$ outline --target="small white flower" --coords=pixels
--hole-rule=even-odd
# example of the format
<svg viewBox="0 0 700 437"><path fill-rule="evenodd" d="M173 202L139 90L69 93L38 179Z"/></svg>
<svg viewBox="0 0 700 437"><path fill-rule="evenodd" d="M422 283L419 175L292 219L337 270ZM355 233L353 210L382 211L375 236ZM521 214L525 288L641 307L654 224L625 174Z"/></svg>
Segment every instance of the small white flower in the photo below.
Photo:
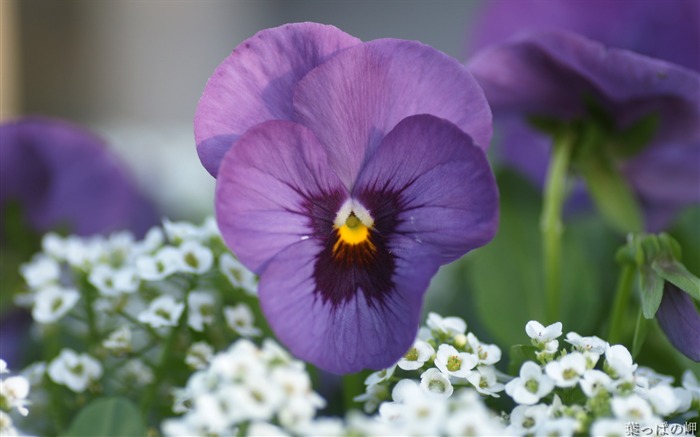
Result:
<svg viewBox="0 0 700 437"><path fill-rule="evenodd" d="M58 261L64 260L66 255L66 243L64 238L53 232L48 232L50 233L45 234L41 241L42 249L44 253Z"/></svg>
<svg viewBox="0 0 700 437"><path fill-rule="evenodd" d="M674 396L678 401L678 406L675 412L679 414L687 411L691 408L693 400L692 394L684 388L680 387L673 387Z"/></svg>
<svg viewBox="0 0 700 437"><path fill-rule="evenodd" d="M389 398L390 394L388 386L384 384L374 384L366 387L365 393L357 396L352 399L356 402L364 402L363 409L365 413L370 414L375 411L380 404L381 403Z"/></svg>
<svg viewBox="0 0 700 437"><path fill-rule="evenodd" d="M555 383L559 387L574 387L586 370L586 360L582 353L578 352L573 352L560 358L559 360L548 363L545 368L547 374Z"/></svg>
<svg viewBox="0 0 700 437"><path fill-rule="evenodd" d="M607 374L599 370L591 369L593 370L586 370L579 382L582 390L587 397L592 398L602 391L610 392L613 386L613 381Z"/></svg>
<svg viewBox="0 0 700 437"><path fill-rule="evenodd" d="M28 403L26 399L29 393L30 385L28 380L22 376L13 376L11 377L0 380L0 394L1 404L10 408L16 408L19 413L24 416L28 415L28 411L26 407Z"/></svg>
<svg viewBox="0 0 700 437"><path fill-rule="evenodd" d="M583 337L575 332L568 332L565 340L572 345L578 350L582 352L588 351L600 355L604 354L609 346L609 344L597 336L593 336Z"/></svg>
<svg viewBox="0 0 700 437"><path fill-rule="evenodd" d="M65 246L65 259L71 266L85 270L99 261L105 253L107 248L105 239L100 236L96 236L85 238L74 236L69 236L64 240Z"/></svg>
<svg viewBox="0 0 700 437"><path fill-rule="evenodd" d="M99 362L87 354L78 354L74 351L69 349L63 349L58 356L49 364L48 371L49 377L55 382L66 386L73 391L79 393L83 392L88 386L90 382L98 380L102 375L102 368Z"/></svg>
<svg viewBox="0 0 700 437"><path fill-rule="evenodd" d="M223 253L219 259L219 269L226 277L229 280L233 287L243 289L248 294L253 296L257 295L257 281L255 275L241 264L231 253Z"/></svg>
<svg viewBox="0 0 700 437"><path fill-rule="evenodd" d="M506 430L497 418L491 417L482 409L474 409L472 410L460 411L450 415L445 425L445 429L446 435L458 437L467 436L490 436L505 435Z"/></svg>
<svg viewBox="0 0 700 437"><path fill-rule="evenodd" d="M30 263L22 264L20 267L20 272L30 289L37 289L49 285L58 283L61 271L58 262L50 257L40 254L35 256Z"/></svg>
<svg viewBox="0 0 700 437"><path fill-rule="evenodd" d="M611 408L614 415L618 419L643 423L648 421L654 418L652 408L648 402L642 398L636 395L632 395L627 397L614 397L611 401Z"/></svg>
<svg viewBox="0 0 700 437"><path fill-rule="evenodd" d="M420 339L416 339L412 347L397 363L398 367L404 370L415 370L421 368L431 357L435 352L434 348L428 343Z"/></svg>
<svg viewBox="0 0 700 437"><path fill-rule="evenodd" d="M114 269L110 266L105 264L99 264L93 268L88 277L89 282L103 295L108 296L116 296L123 293L134 293L138 288L140 283L140 279L136 271L133 267L127 266L118 269Z"/></svg>
<svg viewBox="0 0 700 437"><path fill-rule="evenodd" d="M228 306L224 308L224 316L229 327L243 337L253 337L261 335L262 331L258 328L254 326L254 316L252 311L249 306L243 303L241 303L232 307Z"/></svg>
<svg viewBox="0 0 700 437"><path fill-rule="evenodd" d="M166 218L163 221L163 228L167 236L169 241L178 244L188 241L194 241L199 240L201 232L199 228L191 223L187 222L173 222Z"/></svg>
<svg viewBox="0 0 700 437"><path fill-rule="evenodd" d="M685 389L689 391L695 400L700 400L700 384L697 378L694 373L690 370L686 370L683 374L682 379L682 385Z"/></svg>
<svg viewBox="0 0 700 437"><path fill-rule="evenodd" d="M209 248L195 241L185 241L179 248L182 259L180 266L183 271L191 273L202 274L211 269L214 260L214 256Z"/></svg>
<svg viewBox="0 0 700 437"><path fill-rule="evenodd" d="M427 317L426 324L430 329L437 332L454 336L465 333L467 327L466 323L462 318L456 317L441 317L438 313L430 312Z"/></svg>
<svg viewBox="0 0 700 437"><path fill-rule="evenodd" d="M175 273L181 269L182 260L181 253L178 249L170 246L165 246L156 252L154 256L148 255L143 255L137 258L136 263L136 268L141 279L149 281L157 281L162 280Z"/></svg>
<svg viewBox="0 0 700 437"><path fill-rule="evenodd" d="M655 413L662 416L666 416L670 415L678 409L680 405L680 399L676 397L676 394L671 386L663 384L659 384L649 389L640 391L640 395L646 399L652 406Z"/></svg>
<svg viewBox="0 0 700 437"><path fill-rule="evenodd" d="M542 373L540 366L531 361L527 361L522 366L519 373L519 377L512 380L505 385L505 392L514 399L516 403L527 405L534 405L542 398L551 392L554 387L554 381L546 375Z"/></svg>
<svg viewBox="0 0 700 437"><path fill-rule="evenodd" d="M154 378L153 370L142 361L138 359L132 359L119 368L118 375L124 383L124 385L135 388L144 387L153 382Z"/></svg>
<svg viewBox="0 0 700 437"><path fill-rule="evenodd" d="M491 366L478 366L474 372L467 376L467 380L472 384L479 393L495 397L501 397L497 393L504 390L504 385L497 382L497 377L495 369Z"/></svg>
<svg viewBox="0 0 700 437"><path fill-rule="evenodd" d="M153 227L149 229L145 236L142 240L135 243L133 247L134 253L140 255L148 255L153 253L163 245L164 241L164 233L160 227Z"/></svg>
<svg viewBox="0 0 700 437"><path fill-rule="evenodd" d="M37 293L35 297L34 306L32 310L32 316L36 322L45 324L57 322L60 319L74 307L80 298L79 292L73 289L69 289L56 286L48 286Z"/></svg>
<svg viewBox="0 0 700 437"><path fill-rule="evenodd" d="M293 415L295 420L290 420L285 423L281 416L280 421L284 426L289 426L303 415L305 420L311 419L315 413L315 408L302 398L288 399L286 403L285 395L281 387L273 383L268 375L247 375L243 382L243 390L233 392L232 405L236 405L241 409L241 413L246 419L253 420L270 420L275 413L284 403L286 407L290 407L294 410L287 413ZM310 410L308 416L306 416L307 410Z"/></svg>
<svg viewBox="0 0 700 437"><path fill-rule="evenodd" d="M434 362L436 367L446 375L461 378L466 378L479 361L476 355L457 351L457 349L448 344L441 344L438 348Z"/></svg>
<svg viewBox="0 0 700 437"><path fill-rule="evenodd" d="M447 417L447 402L434 396L422 389L413 380L400 380L391 394L395 402L386 402L380 405L379 411L380 415L384 420L401 425L404 432L414 435L426 435L439 433Z"/></svg>
<svg viewBox="0 0 700 437"><path fill-rule="evenodd" d="M191 291L188 295L187 299L188 305L188 323L191 328L198 332L202 332L205 325L209 325L214 322L215 310L215 306L216 302L214 297L211 293L204 291Z"/></svg>
<svg viewBox="0 0 700 437"><path fill-rule="evenodd" d="M396 368L396 365L392 365L391 367L372 373L365 379L364 384L368 386L380 383L384 381L388 381L392 376Z"/></svg>
<svg viewBox="0 0 700 437"><path fill-rule="evenodd" d="M139 322L149 325L154 328L177 326L180 317L185 308L185 303L178 303L171 295L162 295L152 301L146 310L138 314L137 318Z"/></svg>
<svg viewBox="0 0 700 437"><path fill-rule="evenodd" d="M578 426L577 421L569 417L563 417L559 418L556 418L545 421L537 430L538 435L549 436L572 436L575 434L577 426Z"/></svg>
<svg viewBox="0 0 700 437"><path fill-rule="evenodd" d="M645 378L651 388L652 387L661 384L671 385L674 381L674 378L670 376L661 374L648 367L639 366L635 372L635 377L641 377Z"/></svg>
<svg viewBox="0 0 700 437"><path fill-rule="evenodd" d="M519 435L536 434L541 425L546 422L549 416L549 408L545 405L539 404L534 406L520 405L514 408L510 415L510 425L507 430L509 433Z"/></svg>
<svg viewBox="0 0 700 437"><path fill-rule="evenodd" d="M615 437L622 436L627 434L626 430L629 423L623 420L607 418L598 418L592 425L590 429L590 435L602 437Z"/></svg>
<svg viewBox="0 0 700 437"><path fill-rule="evenodd" d="M211 361L214 355L214 350L212 346L205 342L200 341L192 344L189 349L185 358L185 363L191 368L198 370L204 369Z"/></svg>
<svg viewBox="0 0 700 437"><path fill-rule="evenodd" d="M5 361L2 359L0 359L0 374L2 374L9 373L9 372L6 361Z"/></svg>
<svg viewBox="0 0 700 437"><path fill-rule="evenodd" d="M132 347L131 340L132 342L132 334L128 325L125 325L109 334L109 335L103 342L103 347L117 354L121 354L130 352Z"/></svg>
<svg viewBox="0 0 700 437"><path fill-rule="evenodd" d="M452 385L448 377L444 373L439 370L434 368L430 368L421 375L420 387L427 392L434 394L440 397L447 398L451 396L454 390Z"/></svg>
<svg viewBox="0 0 700 437"><path fill-rule="evenodd" d="M0 435L4 437L12 437L20 435L17 430L14 426L11 418L8 414L3 411L0 411Z"/></svg>
<svg viewBox="0 0 700 437"><path fill-rule="evenodd" d="M475 354L478 358L479 364L488 365L492 365L500 361L502 353L499 347L495 345L481 343L475 335L470 332L466 336L466 347L467 352Z"/></svg>
<svg viewBox="0 0 700 437"><path fill-rule="evenodd" d="M526 325L526 334L532 339L534 343L543 344L551 341L561 336L562 334L562 322L557 322L551 325L546 326L546 327L537 321L531 320Z"/></svg>
<svg viewBox="0 0 700 437"><path fill-rule="evenodd" d="M247 436L254 437L260 436L261 437L286 437L290 435L280 428L272 424L265 422L260 421L256 421L251 423L248 427L247 432ZM304 435L315 435L313 434L305 433ZM319 435L325 435L324 433Z"/></svg>
<svg viewBox="0 0 700 437"><path fill-rule="evenodd" d="M638 365L634 363L630 353L623 345L613 345L606 350L605 355L606 360L605 367L607 373L613 378L626 379L632 376Z"/></svg>

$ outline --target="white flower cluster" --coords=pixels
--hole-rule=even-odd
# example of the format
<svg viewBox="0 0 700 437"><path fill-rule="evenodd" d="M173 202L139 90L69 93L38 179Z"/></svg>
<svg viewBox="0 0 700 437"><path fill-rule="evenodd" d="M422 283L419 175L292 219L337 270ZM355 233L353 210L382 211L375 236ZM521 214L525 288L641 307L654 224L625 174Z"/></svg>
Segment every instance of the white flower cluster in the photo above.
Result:
<svg viewBox="0 0 700 437"><path fill-rule="evenodd" d="M229 349L214 356L207 367L193 374L184 389L176 390L173 411L185 414L179 418L166 420L162 427L164 434L170 436L196 435L223 436L237 435L239 431L247 429L249 435L265 435L264 430L274 430L273 422L293 432L303 433L310 425L318 409L325 406L325 401L312 390L310 376L306 373L303 362L292 359L284 350L271 340L265 340L260 348L248 340L242 339L231 345ZM280 435L276 431L268 435Z"/></svg>
<svg viewBox="0 0 700 437"><path fill-rule="evenodd" d="M42 251L20 269L27 285L27 292L19 295L17 302L31 309L34 322L32 333L44 349L46 362L32 364L34 402L33 407L38 415L46 416L61 402L53 385L58 385L77 395L64 401L67 409L94 396L109 395L126 396L137 402L148 392L152 402L168 403L165 395L173 386L185 384L187 372L207 367L216 352L225 348L238 338L259 336L263 333L255 324L255 314L245 301L255 302L257 279L225 247L214 220L209 219L199 226L190 223L165 221L162 227L152 228L140 242L127 232L85 238L47 234L42 241ZM173 360L175 348L186 356L184 360Z"/></svg>
<svg viewBox="0 0 700 437"><path fill-rule="evenodd" d="M0 358L0 436L16 436L20 434L15 427L10 413L15 409L21 416L27 416L29 402L27 399L30 389L29 381L24 377L19 375L9 376L10 372L5 361Z"/></svg>
<svg viewBox="0 0 700 437"><path fill-rule="evenodd" d="M623 435L629 422L655 428L667 419L700 407L697 380L689 370L685 373L682 387L672 387L673 378L659 374L648 368L640 368L635 364L629 351L622 345L611 345L596 336L584 337L570 331L566 336L566 342L571 345L570 350L560 349L557 338L562 336L562 323L556 323L545 327L537 321L530 321L525 328L536 350L536 360L525 361L520 368L519 375L506 384L505 391L518 405L511 413L507 431L513 435L571 435L585 433L596 435Z"/></svg>

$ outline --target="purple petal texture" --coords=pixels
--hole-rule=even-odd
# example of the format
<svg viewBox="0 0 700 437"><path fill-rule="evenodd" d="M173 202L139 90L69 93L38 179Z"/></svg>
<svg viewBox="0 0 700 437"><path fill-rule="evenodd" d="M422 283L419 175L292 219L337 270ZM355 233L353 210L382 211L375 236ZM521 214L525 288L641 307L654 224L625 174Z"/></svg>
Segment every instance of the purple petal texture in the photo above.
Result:
<svg viewBox="0 0 700 437"><path fill-rule="evenodd" d="M457 61L430 47L413 41L383 39L361 44L345 50L312 71L300 81L294 95L294 106L299 122L311 128L329 151L332 164L349 189L364 159L370 156L381 140L399 121L408 116L425 113L447 119L469 134L479 146L486 150L492 134L491 113L481 90L474 80Z"/></svg>
<svg viewBox="0 0 700 437"><path fill-rule="evenodd" d="M410 260L400 260L393 278L395 289L381 304L372 303L359 291L355 298L336 307L329 302L324 302L314 291L314 259L320 249L313 240L306 240L289 247L272 260L261 278L259 292L262 308L268 321L278 337L297 357L306 360L327 371L340 374L355 372L364 368L379 369L390 366L408 350L414 340L418 327L423 294L432 276L437 271L437 265L429 259L414 258Z"/></svg>
<svg viewBox="0 0 700 437"><path fill-rule="evenodd" d="M470 54L490 45L502 42L514 36L534 32L557 30L568 30L601 42L609 46L628 49L644 55L666 60L696 70L700 70L700 3L695 0L676 0L670 1L648 0L489 0L483 2L473 21L473 36L470 46Z"/></svg>
<svg viewBox="0 0 700 437"><path fill-rule="evenodd" d="M621 49L609 48L580 36L565 32L550 32L524 35L484 50L469 62L470 68L482 85L503 131L499 151L504 161L520 170L541 186L544 182L551 139L526 125L525 117L529 115L545 115L565 120L581 116L585 110L584 96L591 97L611 115L618 128L624 129L643 117L654 114L659 116L659 129L649 146L641 154L618 163L637 195L646 215L646 230L655 231L665 229L681 206L700 201L700 173L697 144L700 132L700 74L682 67Z"/></svg>
<svg viewBox="0 0 700 437"><path fill-rule="evenodd" d="M401 209L397 234L423 245L430 246L444 264L453 261L472 249L484 245L494 237L498 224L498 191L483 150L474 144L471 138L450 122L430 115L416 115L404 119L385 137L370 160L362 170L353 193L362 202L364 193L370 192L384 199L389 199L388 193L399 193ZM403 150L411 150L405 155ZM402 159L396 159L403 154Z"/></svg>
<svg viewBox="0 0 700 437"><path fill-rule="evenodd" d="M306 23L264 31L239 47L216 71L202 97L195 121L200 158L217 177L216 216L224 239L245 265L260 275L260 303L272 329L293 354L335 374L383 368L397 361L415 339L424 293L438 267L491 240L498 223L498 192L485 155L491 135L491 113L481 89L465 67L440 52L414 41L383 40L361 43L333 28ZM263 93L270 85L275 93Z"/></svg>
<svg viewBox="0 0 700 437"><path fill-rule="evenodd" d="M27 117L0 124L0 209L0 215L4 215L4 207L10 199L19 201L31 227L40 232L64 226L75 234L84 235L109 232L121 229L129 229L141 235L158 220L154 208L137 190L133 182L120 162L108 152L102 140L77 126L64 121L37 117Z"/></svg>
<svg viewBox="0 0 700 437"><path fill-rule="evenodd" d="M313 68L322 63L339 50L360 43L357 39L332 26L310 23L297 23L261 31L238 46L218 67L208 82L196 110L194 125L196 142L200 159L207 170L216 177L220 162L224 154L245 131L256 124L269 120L291 120L293 115L292 96L296 83Z"/></svg>
<svg viewBox="0 0 700 437"><path fill-rule="evenodd" d="M682 67L625 50L606 47L599 43L572 33L552 32L529 35L482 51L469 61L469 68L482 86L494 111L501 113L523 113L551 116L564 119L583 115L585 108L584 96L591 96L612 115L618 128L625 128L645 115L657 113L660 117L659 132L655 140L694 140L700 138L700 75Z"/></svg>
<svg viewBox="0 0 700 437"><path fill-rule="evenodd" d="M658 322L673 346L685 355L696 362L700 362L700 316L690 296L673 285L667 282L665 283L663 297L660 306L656 315Z"/></svg>
<svg viewBox="0 0 700 437"><path fill-rule="evenodd" d="M344 201L349 195L329 164L326 149L321 145L310 130L296 123L284 121L269 121L247 131L224 157L216 190L216 210L218 225L226 242L247 267L259 274L267 261L288 246L300 241L313 231L306 210L306 205L324 194L337 193L339 202ZM334 216L336 211L331 211L327 213Z"/></svg>

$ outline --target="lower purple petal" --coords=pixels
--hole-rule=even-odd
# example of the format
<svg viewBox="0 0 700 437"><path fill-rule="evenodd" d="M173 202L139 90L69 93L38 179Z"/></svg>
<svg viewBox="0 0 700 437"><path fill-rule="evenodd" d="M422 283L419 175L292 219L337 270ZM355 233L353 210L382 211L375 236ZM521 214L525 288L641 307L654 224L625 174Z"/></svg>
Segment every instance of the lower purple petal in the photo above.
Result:
<svg viewBox="0 0 700 437"><path fill-rule="evenodd" d="M696 362L700 362L700 316L690 296L672 284L666 283L662 300L656 316L659 324L674 347L688 357Z"/></svg>

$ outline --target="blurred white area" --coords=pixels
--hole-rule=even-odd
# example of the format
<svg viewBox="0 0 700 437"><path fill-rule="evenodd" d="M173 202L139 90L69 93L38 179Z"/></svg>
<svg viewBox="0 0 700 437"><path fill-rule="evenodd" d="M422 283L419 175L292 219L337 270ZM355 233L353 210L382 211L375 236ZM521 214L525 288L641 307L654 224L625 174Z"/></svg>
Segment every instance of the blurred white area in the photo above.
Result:
<svg viewBox="0 0 700 437"><path fill-rule="evenodd" d="M319 0L245 0L223 1L193 0L1 0L3 8L3 54L19 53L15 60L3 57L2 80L9 76L13 84L9 88L3 84L3 95L13 89L20 98L9 113L40 114L65 118L84 124L106 137L111 145L131 168L143 188L157 199L167 216L196 220L213 212L214 181L201 166L196 155L192 129L192 118L199 97L209 76L235 46L261 29L297 21L316 21L334 25L364 40L387 37L419 40L457 57L462 53L469 11L474 3L469 1L443 0L430 1L388 0L323 1ZM22 81L11 76L22 71ZM16 37L9 37L13 25Z"/></svg>

